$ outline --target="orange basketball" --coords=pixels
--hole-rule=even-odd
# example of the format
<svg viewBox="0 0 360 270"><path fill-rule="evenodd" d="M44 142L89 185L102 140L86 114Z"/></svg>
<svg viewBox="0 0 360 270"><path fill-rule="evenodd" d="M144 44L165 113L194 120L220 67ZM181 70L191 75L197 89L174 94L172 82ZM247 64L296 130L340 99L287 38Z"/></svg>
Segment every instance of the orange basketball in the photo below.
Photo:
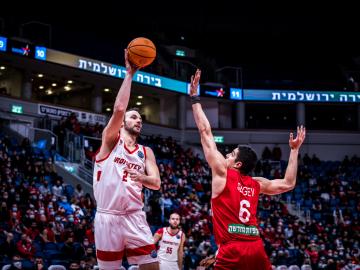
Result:
<svg viewBox="0 0 360 270"><path fill-rule="evenodd" d="M142 37L138 37L138 38L133 39L129 44L127 48L128 50L128 60L135 65L139 67L144 67L150 65L154 60L156 56L156 48L153 42L150 40L146 38Z"/></svg>

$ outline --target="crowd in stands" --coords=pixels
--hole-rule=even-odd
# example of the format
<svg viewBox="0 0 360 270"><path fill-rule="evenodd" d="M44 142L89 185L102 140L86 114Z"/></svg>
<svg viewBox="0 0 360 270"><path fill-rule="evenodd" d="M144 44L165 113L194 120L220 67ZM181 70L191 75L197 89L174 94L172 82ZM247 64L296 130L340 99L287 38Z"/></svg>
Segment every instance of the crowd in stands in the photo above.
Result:
<svg viewBox="0 0 360 270"><path fill-rule="evenodd" d="M15 141L4 136L0 136L0 259L2 264L22 265L24 269L45 269L52 264L63 264L69 269L93 269L96 264L93 228L93 220L97 205L90 194L84 194L80 185L75 188L64 183L63 179L57 175L50 153L33 149L26 138L19 146ZM260 196L258 215L259 228L272 264L281 269L299 269L292 266L308 266L314 269L359 269L359 216L360 204L358 190L360 171L360 157L345 158L343 162L324 162L313 156L305 155L299 158L298 182L295 190L280 196ZM210 205L211 191L211 172L206 162L190 148L186 150L172 139L152 136L141 138L140 143L150 146L154 150L160 172L162 183L160 191L145 191L145 208L152 231L167 225L169 214L174 211L181 215L181 226L186 235L184 269L196 269L201 259L217 251L212 232ZM285 171L286 162L281 160L281 149L276 146L273 150L265 149L255 169L255 175L262 175L271 179L281 177ZM304 212L301 218L290 213L286 203L290 201L299 207ZM63 120L64 127L72 129L77 122L73 120ZM223 146L222 151L231 151L234 146Z"/></svg>
<svg viewBox="0 0 360 270"><path fill-rule="evenodd" d="M16 141L1 135L0 140L0 261L2 265L11 264L14 269L46 269L50 265L63 264L69 269L92 269L96 265L93 226L93 219L95 212L95 203L89 194L84 194L80 185L75 188L69 185L65 185L62 178L57 175L50 153L39 151L31 147L30 142L26 139L19 145Z"/></svg>

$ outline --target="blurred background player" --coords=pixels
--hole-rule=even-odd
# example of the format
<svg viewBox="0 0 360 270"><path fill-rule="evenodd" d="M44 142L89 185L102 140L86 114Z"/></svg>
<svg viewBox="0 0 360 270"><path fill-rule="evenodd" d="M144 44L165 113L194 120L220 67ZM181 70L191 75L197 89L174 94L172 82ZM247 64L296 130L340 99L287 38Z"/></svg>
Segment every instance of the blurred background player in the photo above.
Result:
<svg viewBox="0 0 360 270"><path fill-rule="evenodd" d="M253 177L249 175L255 167L257 160L256 154L252 148L240 145L224 157L218 150L212 133L210 124L202 108L197 92L201 71L197 70L195 75L191 79L190 94L195 121L200 133L201 141L205 157L212 170L212 192L211 199L215 240L218 246L215 264L215 269L268 270L272 268L268 257L265 252L263 244L257 226L256 212L260 193L271 195L280 194L294 189L296 182L299 149L305 138L305 127L297 127L297 134L296 139L290 132L289 144L291 151L284 179L276 179L271 181L262 177Z"/></svg>
<svg viewBox="0 0 360 270"><path fill-rule="evenodd" d="M127 72L116 98L112 115L102 134L102 143L100 149L95 158L93 182L94 194L97 204L97 212L95 218L95 242L97 250L97 258L100 269L119 269L121 265L123 256L125 253L130 264L138 264L140 269L158 269L158 260L152 234L146 220L145 212L141 211L143 207L142 192L143 186L157 191L160 187L160 177L154 154L150 148L136 144L142 127L142 119L136 108L126 111L129 101L132 78L138 68L133 66L127 59L127 53L125 49L125 61Z"/></svg>
<svg viewBox="0 0 360 270"><path fill-rule="evenodd" d="M169 227L160 228L154 235L154 243L159 245L158 253L160 265L160 270L181 270L183 265L183 260L184 252L183 252L185 240L185 235L180 228L180 214L174 213L170 215L169 223Z"/></svg>

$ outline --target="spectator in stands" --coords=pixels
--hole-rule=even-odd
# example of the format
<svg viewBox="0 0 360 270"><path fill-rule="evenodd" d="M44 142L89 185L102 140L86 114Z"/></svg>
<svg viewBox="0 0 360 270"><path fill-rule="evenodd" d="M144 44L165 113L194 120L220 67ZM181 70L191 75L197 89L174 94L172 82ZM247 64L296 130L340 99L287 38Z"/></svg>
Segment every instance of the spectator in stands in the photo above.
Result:
<svg viewBox="0 0 360 270"><path fill-rule="evenodd" d="M55 233L52 223L48 223L44 229L41 235L40 235L42 240L44 243L51 242L56 242Z"/></svg>
<svg viewBox="0 0 360 270"><path fill-rule="evenodd" d="M34 263L34 265L33 270L47 270L48 268L44 261L42 257L36 257Z"/></svg>
<svg viewBox="0 0 360 270"><path fill-rule="evenodd" d="M5 231L2 231L0 234L0 239L4 239L0 242L0 258L5 259L5 258L9 259L13 257L16 254L17 250L14 239L14 237L13 233Z"/></svg>
<svg viewBox="0 0 360 270"><path fill-rule="evenodd" d="M340 224L344 224L344 220L342 212L342 211L337 205L336 209L333 210L334 224L338 225Z"/></svg>
<svg viewBox="0 0 360 270"><path fill-rule="evenodd" d="M81 184L77 184L74 192L76 193L74 194L78 199L82 197L83 195L84 197L84 192L82 188Z"/></svg>
<svg viewBox="0 0 360 270"><path fill-rule="evenodd" d="M15 254L12 258L12 263L10 267L10 268L7 269L9 270L15 270L22 269L22 262L21 257L17 254Z"/></svg>
<svg viewBox="0 0 360 270"><path fill-rule="evenodd" d="M73 263L72 261L69 267L69 269L74 270L80 269L80 266L78 262L77 261L73 261Z"/></svg>
<svg viewBox="0 0 360 270"><path fill-rule="evenodd" d="M56 181L56 183L52 188L52 192L56 197L60 198L63 194L64 190L61 179L59 177Z"/></svg>
<svg viewBox="0 0 360 270"><path fill-rule="evenodd" d="M24 233L24 234L21 235L21 239L17 242L16 247L17 245L17 250L22 258L31 259L35 258L34 257L35 251L35 247L33 246L31 238Z"/></svg>

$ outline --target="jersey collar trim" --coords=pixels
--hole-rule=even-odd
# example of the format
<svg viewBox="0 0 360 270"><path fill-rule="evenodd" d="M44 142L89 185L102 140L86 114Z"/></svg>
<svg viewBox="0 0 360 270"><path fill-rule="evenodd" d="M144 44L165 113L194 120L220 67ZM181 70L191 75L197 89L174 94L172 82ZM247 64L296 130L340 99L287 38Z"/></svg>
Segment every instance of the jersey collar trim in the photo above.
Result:
<svg viewBox="0 0 360 270"><path fill-rule="evenodd" d="M135 149L131 151L127 148L125 142L124 143L124 147L126 151L130 154L132 154L138 150L139 149L139 145L137 144L135 144Z"/></svg>

